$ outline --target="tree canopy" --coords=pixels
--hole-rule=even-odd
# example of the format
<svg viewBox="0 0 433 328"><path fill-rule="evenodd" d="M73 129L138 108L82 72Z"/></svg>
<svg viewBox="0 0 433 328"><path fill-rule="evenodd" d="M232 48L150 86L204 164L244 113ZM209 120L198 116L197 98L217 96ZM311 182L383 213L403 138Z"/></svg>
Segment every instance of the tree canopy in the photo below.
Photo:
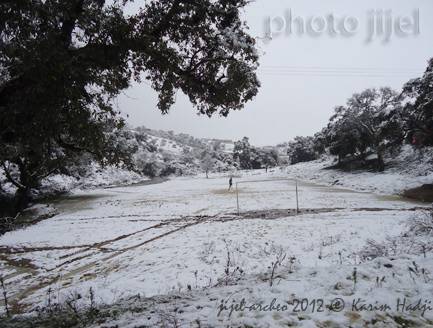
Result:
<svg viewBox="0 0 433 328"><path fill-rule="evenodd" d="M404 86L403 93L407 100L405 105L402 111L396 113L396 116L404 122L404 127L410 142L415 145L424 145L433 146L433 59L431 59L423 77L411 80Z"/></svg>
<svg viewBox="0 0 433 328"><path fill-rule="evenodd" d="M384 152L390 143L389 140L390 133L394 130L394 126L390 126L392 122L387 120L392 112L400 107L400 98L398 93L389 88L382 88L378 89L368 89L354 95L348 99L346 106L340 106L336 108L334 116L330 118L327 134L330 145L330 151L341 158L349 154L353 154L358 153L363 156L368 150L376 153L378 160L378 170L382 171L385 169L383 158Z"/></svg>

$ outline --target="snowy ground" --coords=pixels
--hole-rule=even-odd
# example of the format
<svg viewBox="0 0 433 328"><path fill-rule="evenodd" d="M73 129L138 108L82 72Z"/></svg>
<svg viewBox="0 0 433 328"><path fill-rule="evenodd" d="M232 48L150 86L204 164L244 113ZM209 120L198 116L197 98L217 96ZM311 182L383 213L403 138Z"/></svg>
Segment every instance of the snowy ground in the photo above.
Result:
<svg viewBox="0 0 433 328"><path fill-rule="evenodd" d="M418 187L424 184L433 184L433 148L429 148L422 151L417 150L409 145L405 145L397 156L392 158L386 158L387 168L383 173L362 171L352 172L345 172L334 170L326 170L325 168L336 164L334 157L326 157L316 161L289 166L286 171L290 176L299 178L299 179L316 183L346 188L359 191L367 191L385 195L396 194L401 194L405 190Z"/></svg>
<svg viewBox="0 0 433 328"><path fill-rule="evenodd" d="M400 312L395 309L398 298L412 302L433 302L433 262L429 247L426 255L414 251L414 243L404 242L398 245L394 242L406 229L405 225L416 217L422 216L422 204L406 201L396 196L380 196L366 192L357 192L303 182L298 184L300 213L296 215L295 181L281 180L291 177L280 169L267 173L261 171L247 172L235 178L235 182L270 180L266 182L239 184L239 202L241 215L237 216L236 191L228 191L228 180L226 176L178 178L159 184L79 191L55 204L61 214L23 230L8 233L0 238L0 266L13 309L27 312L48 302L61 302L76 294L87 295L91 287L99 303L112 303L138 294L152 304L135 314L125 313L110 325L130 328L140 324L156 326L175 320L181 327L213 327L217 326L274 327L296 325L308 327L359 326L379 322L384 327L396 326L400 322L413 322L424 326L433 325L433 310ZM229 306L243 299L249 304L277 302L288 307L287 311L235 311L229 316ZM362 311L352 307L352 301L359 298L371 303L389 304L391 309L384 311ZM390 247L371 262L366 245L369 240ZM335 299L343 300L347 306L340 312L326 307ZM308 298L309 305L305 308L295 308L297 299ZM311 168L305 167L304 174L313 173ZM270 278L274 262L275 266L274 280ZM303 172L297 165L297 175Z"/></svg>

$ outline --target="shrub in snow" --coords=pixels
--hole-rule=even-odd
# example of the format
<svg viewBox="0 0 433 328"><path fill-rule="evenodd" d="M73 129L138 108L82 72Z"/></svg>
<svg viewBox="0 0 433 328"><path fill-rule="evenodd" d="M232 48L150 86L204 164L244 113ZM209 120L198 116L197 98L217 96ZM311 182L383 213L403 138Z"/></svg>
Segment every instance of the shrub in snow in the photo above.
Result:
<svg viewBox="0 0 433 328"><path fill-rule="evenodd" d="M423 216L417 217L416 217L410 221L409 220L408 226L409 230L408 234L414 235L417 236L432 236L433 238L433 210L429 211L431 212L427 212L422 215Z"/></svg>

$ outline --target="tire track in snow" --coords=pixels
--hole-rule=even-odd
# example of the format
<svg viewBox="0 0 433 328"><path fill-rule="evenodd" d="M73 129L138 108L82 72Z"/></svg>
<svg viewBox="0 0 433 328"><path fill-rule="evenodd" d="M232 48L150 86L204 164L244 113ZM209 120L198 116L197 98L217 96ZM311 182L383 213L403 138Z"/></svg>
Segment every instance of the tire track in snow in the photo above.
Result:
<svg viewBox="0 0 433 328"><path fill-rule="evenodd" d="M42 279L47 278L45 281L41 281L28 287L23 290L11 295L9 301L12 309L22 308L26 308L31 305L26 305L19 303L23 300L38 291L56 283L66 280L91 269L102 262L108 261L121 255L127 252L141 247L152 242L190 227L206 222L210 217L205 216L196 218L193 222L183 225L177 228L151 238L138 244L114 251L111 255L99 259L73 269L63 275L50 278L48 277L42 277ZM96 254L92 253L60 264L50 271L61 268L65 265L70 264ZM188 219L187 217L182 219Z"/></svg>
<svg viewBox="0 0 433 328"><path fill-rule="evenodd" d="M36 292L51 285L74 277L96 267L99 263L111 260L129 251L136 249L160 239L199 224L209 222L223 223L238 220L272 220L288 218L296 215L293 211L293 209L289 210L277 209L279 210L253 211L245 212L240 215L232 214L223 214L211 216L200 216L184 217L163 222L151 227L129 234L120 236L116 238L97 243L88 248L69 256L73 256L96 248L96 252L103 252L102 247L109 245L117 241L125 239L150 230L159 228L184 221L193 221L153 237L137 244L116 250L110 250L112 254L72 269L62 276L48 277L40 277L47 280L38 282L11 296L11 304L17 307L19 302L29 297ZM302 209L298 216L338 211L341 210L347 210L351 212L364 211L415 211L425 209L421 207L415 207L406 209L384 208L364 208L348 209L338 208L316 209ZM47 271L54 273L56 269L60 269L65 266L98 254L93 252L64 262Z"/></svg>

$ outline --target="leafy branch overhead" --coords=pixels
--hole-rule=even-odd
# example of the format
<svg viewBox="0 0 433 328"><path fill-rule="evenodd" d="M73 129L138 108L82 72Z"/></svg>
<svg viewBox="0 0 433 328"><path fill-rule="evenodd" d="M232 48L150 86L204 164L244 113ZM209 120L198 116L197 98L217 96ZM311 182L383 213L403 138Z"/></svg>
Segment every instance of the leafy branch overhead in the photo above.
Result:
<svg viewBox="0 0 433 328"><path fill-rule="evenodd" d="M254 39L246 33L247 28L240 18L240 9L249 2L244 0L226 1L150 1L137 14L126 15L125 4L132 1L116 1L111 5L99 0L49 1L28 1L6 1L2 3L2 66L10 68L11 80L5 87L24 80L34 83L38 73L52 73L43 77L55 80L50 82L75 82L82 87L88 86L101 88L112 97L128 85L132 76L138 81L144 76L159 93L159 108L166 113L173 103L176 90L181 89L201 113L210 115L217 111L226 116L230 109L239 109L256 95L259 85L255 73L258 58Z"/></svg>

